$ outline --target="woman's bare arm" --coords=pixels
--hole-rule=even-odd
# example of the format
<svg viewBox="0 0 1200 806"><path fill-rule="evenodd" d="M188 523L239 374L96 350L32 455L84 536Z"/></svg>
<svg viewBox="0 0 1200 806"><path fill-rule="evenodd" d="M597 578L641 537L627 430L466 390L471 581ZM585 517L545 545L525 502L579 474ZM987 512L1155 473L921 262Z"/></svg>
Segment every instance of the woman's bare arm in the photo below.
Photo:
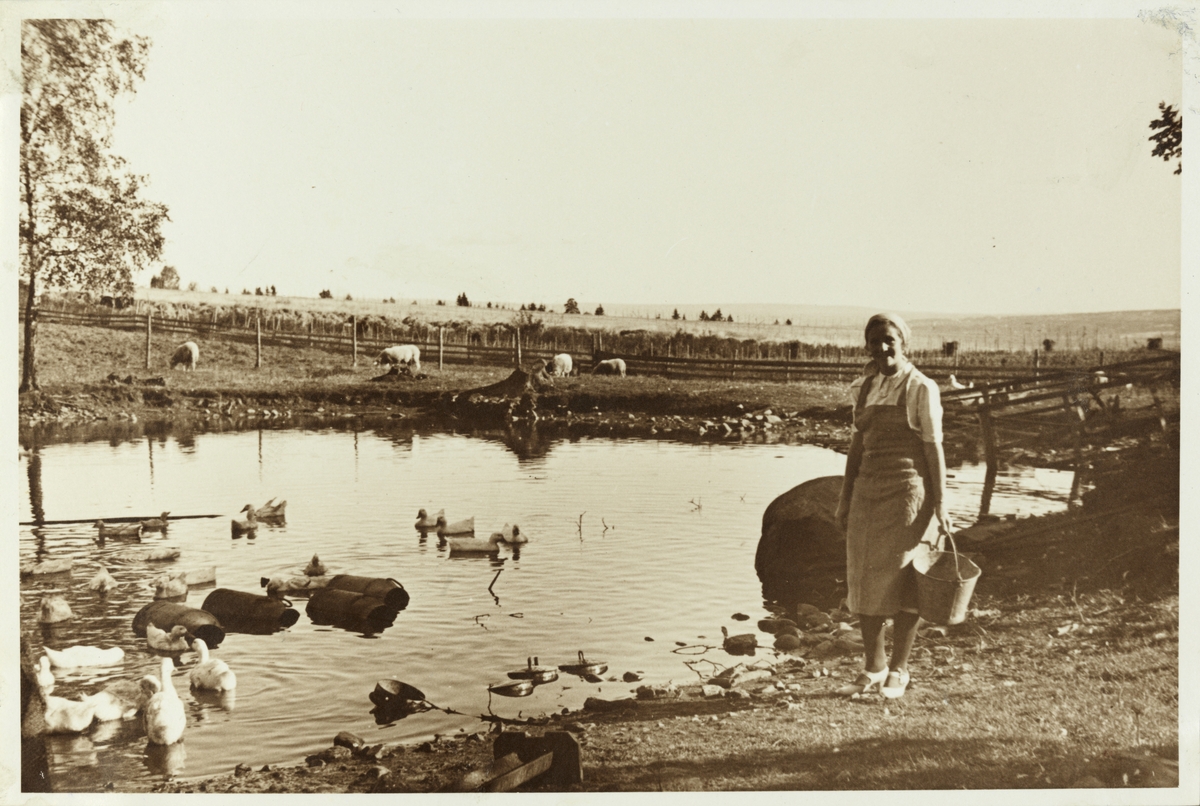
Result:
<svg viewBox="0 0 1200 806"><path fill-rule="evenodd" d="M947 533L951 530L952 526L945 503L945 489L946 469L943 445L939 442L923 442L926 463L929 470L929 491L933 498L935 515L942 530Z"/></svg>

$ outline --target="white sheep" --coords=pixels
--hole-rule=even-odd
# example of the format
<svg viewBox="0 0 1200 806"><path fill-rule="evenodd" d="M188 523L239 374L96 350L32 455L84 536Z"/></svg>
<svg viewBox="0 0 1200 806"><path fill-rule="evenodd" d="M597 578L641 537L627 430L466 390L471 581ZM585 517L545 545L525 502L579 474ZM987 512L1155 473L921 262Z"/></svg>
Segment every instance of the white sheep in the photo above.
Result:
<svg viewBox="0 0 1200 806"><path fill-rule="evenodd" d="M622 358L614 358L596 362L591 372L595 375L598 371L601 374L618 374L622 377L626 377L626 364Z"/></svg>
<svg viewBox="0 0 1200 806"><path fill-rule="evenodd" d="M379 356L375 363L382 365L399 365L406 364L410 366L412 371L416 372L420 370L420 351L416 345L408 344L394 346L384 349Z"/></svg>
<svg viewBox="0 0 1200 806"><path fill-rule="evenodd" d="M199 353L198 345L192 341L187 341L175 349L170 362L171 369L174 369L177 365L182 364L185 370L190 370L194 371L198 363Z"/></svg>
<svg viewBox="0 0 1200 806"><path fill-rule="evenodd" d="M550 375L557 376L570 376L573 370L573 361L569 354L563 353L555 356L546 363L546 370Z"/></svg>

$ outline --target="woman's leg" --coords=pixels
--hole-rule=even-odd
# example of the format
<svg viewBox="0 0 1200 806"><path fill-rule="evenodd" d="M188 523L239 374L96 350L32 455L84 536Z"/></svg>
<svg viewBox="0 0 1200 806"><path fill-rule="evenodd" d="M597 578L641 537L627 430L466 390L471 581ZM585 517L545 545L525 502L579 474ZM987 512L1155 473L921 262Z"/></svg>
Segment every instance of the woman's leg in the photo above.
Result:
<svg viewBox="0 0 1200 806"><path fill-rule="evenodd" d="M863 637L865 660L865 669L870 672L877 672L887 668L884 629L886 617L859 615L860 628ZM911 647L911 638L909 643Z"/></svg>
<svg viewBox="0 0 1200 806"><path fill-rule="evenodd" d="M908 659L916 637L919 620L919 614L899 610L894 616L893 639L893 648L890 668L894 670L906 670ZM866 642L866 626L863 627L864 645ZM882 637L880 643L880 651L882 654Z"/></svg>

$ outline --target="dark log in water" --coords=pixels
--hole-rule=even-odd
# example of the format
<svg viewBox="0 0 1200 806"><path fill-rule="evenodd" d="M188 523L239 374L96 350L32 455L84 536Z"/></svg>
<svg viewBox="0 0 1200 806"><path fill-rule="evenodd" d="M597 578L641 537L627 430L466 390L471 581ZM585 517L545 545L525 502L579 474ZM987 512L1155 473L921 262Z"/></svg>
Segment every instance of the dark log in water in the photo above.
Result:
<svg viewBox="0 0 1200 806"><path fill-rule="evenodd" d="M139 637L145 637L147 624L153 623L158 628L168 632L175 626L181 624L187 628L189 634L202 639L211 648L215 648L224 640L225 632L219 620L212 614L204 610L173 602L158 600L148 604L136 613L132 623L133 633Z"/></svg>
<svg viewBox="0 0 1200 806"><path fill-rule="evenodd" d="M390 578L374 578L344 574L333 576L326 586L327 589L347 591L361 594L383 600L386 605L396 611L405 610L410 600L410 596L400 583Z"/></svg>
<svg viewBox="0 0 1200 806"><path fill-rule="evenodd" d="M203 602L202 609L218 618L228 630L253 634L269 634L293 625L299 620L299 614L286 600L222 588L218 588L210 593Z"/></svg>

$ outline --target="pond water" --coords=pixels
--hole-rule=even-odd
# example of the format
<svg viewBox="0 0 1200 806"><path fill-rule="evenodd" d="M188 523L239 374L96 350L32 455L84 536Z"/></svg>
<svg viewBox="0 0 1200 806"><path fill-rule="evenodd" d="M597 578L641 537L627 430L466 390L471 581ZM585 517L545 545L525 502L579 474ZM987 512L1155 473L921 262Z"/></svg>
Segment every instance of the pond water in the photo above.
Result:
<svg viewBox="0 0 1200 806"><path fill-rule="evenodd" d="M217 586L261 594L260 577L301 570L315 551L333 572L396 578L411 593L411 602L390 627L372 635L312 624L302 598L293 598L300 622L271 636L230 632L216 652L239 676L234 698L197 700L186 684L196 654L185 653L174 680L189 714L183 743L165 753L149 748L139 720L103 724L80 736L49 739L51 775L58 791L95 791L113 781L118 791L172 774L190 777L229 772L236 765L293 763L328 746L337 731L352 730L370 743L407 741L482 727L477 715L532 716L580 706L587 696L626 697L637 684L587 681L567 674L520 699L490 695L487 687L537 655L543 665L573 662L579 652L608 662L606 677L639 670L648 682L698 682L676 643L714 647L701 656L725 665L735 661L720 649L722 625L740 633L768 613L753 566L762 513L772 499L804 480L842 472L845 457L822 447L778 444L736 445L588 438L545 440L535 451L509 440L403 428L355 431L347 427L202 434L49 445L23 457L20 521L32 521L36 507L50 520L221 513L221 517L173 521L166 536L147 536L141 546L175 545L182 558L167 564L119 561L131 545L111 540L99 547L91 524L20 527L20 559L73 558L72 574L28 579L21 583L21 624L38 646L119 645L127 652L122 666L61 675L55 695L70 697L95 691L114 678L135 679L157 671L158 657L131 630L132 616L153 597L153 580L164 570L217 566ZM481 536L516 522L531 541L517 553L460 558L413 528L417 508L444 509L450 520L474 516ZM1065 507L1072 474L1025 468L1001 475L990 503L994 514L1035 514ZM419 687L431 702L466 716L432 710L378 726L367 694L386 676ZM248 502L260 507L271 496L288 500L286 526L261 526L255 539L230 539L229 518ZM967 464L951 470L950 508L963 524L977 512L984 471ZM39 601L50 590L64 593L76 617L63 625L41 630L36 622ZM86 588L102 562L122 585L104 598ZM212 587L191 590L186 603L199 607ZM737 611L751 617L749 625L730 619Z"/></svg>

